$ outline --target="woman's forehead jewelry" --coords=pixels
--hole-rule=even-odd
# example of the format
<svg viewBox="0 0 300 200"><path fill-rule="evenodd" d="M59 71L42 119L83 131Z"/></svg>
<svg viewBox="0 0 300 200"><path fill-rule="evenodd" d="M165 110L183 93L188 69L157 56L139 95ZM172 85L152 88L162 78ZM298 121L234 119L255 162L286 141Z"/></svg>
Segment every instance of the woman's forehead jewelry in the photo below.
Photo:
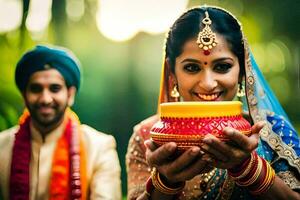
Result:
<svg viewBox="0 0 300 200"><path fill-rule="evenodd" d="M210 19L207 11L205 11L205 17L202 21L202 22L205 26L201 32L199 32L197 40L198 47L204 50L204 54L207 55L211 54L210 53L209 49L210 50L217 45L216 38L216 34L211 30L210 26L212 22L211 19Z"/></svg>

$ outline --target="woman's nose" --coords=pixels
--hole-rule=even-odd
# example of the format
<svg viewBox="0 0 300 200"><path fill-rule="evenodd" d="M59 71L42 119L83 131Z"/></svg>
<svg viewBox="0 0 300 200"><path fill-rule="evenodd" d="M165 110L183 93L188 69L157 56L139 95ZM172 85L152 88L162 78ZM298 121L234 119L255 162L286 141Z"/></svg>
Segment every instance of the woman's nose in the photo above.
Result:
<svg viewBox="0 0 300 200"><path fill-rule="evenodd" d="M217 82L216 77L214 76L212 72L203 72L205 73L201 74L199 82L199 87L200 85L201 89L207 92L211 92L212 91L216 88L218 83Z"/></svg>

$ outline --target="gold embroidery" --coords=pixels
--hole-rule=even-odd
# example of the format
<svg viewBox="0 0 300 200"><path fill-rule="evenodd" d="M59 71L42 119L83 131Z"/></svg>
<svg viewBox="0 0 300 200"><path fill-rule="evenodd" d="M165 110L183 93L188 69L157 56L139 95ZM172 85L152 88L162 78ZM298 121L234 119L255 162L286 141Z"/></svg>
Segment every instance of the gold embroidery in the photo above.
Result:
<svg viewBox="0 0 300 200"><path fill-rule="evenodd" d="M295 177L294 172L290 171L286 171L284 172L280 172L276 175L279 177L283 180L286 185L287 185L292 189L300 189L300 184L299 180Z"/></svg>
<svg viewBox="0 0 300 200"><path fill-rule="evenodd" d="M268 122L268 125L263 128L260 132L261 139L268 143L273 150L277 153L279 157L284 159L288 161L289 164L297 169L300 174L300 159L297 155L294 149L290 146L286 144L282 141L281 137L272 131L271 126Z"/></svg>
<svg viewBox="0 0 300 200"><path fill-rule="evenodd" d="M293 148L289 146L283 142L280 136L273 132L272 128L270 123L268 126L266 126L260 131L260 135L261 139L268 143L273 150L277 153L280 158L287 160L289 164L297 169L300 174L300 159L297 155ZM249 111L252 118L255 122L261 121L266 119L266 111L259 112L257 108L257 99L255 95L255 77L253 73L250 57L250 53L248 47L247 42L244 38L245 52L245 60L246 82L246 94L248 101Z"/></svg>
<svg viewBox="0 0 300 200"><path fill-rule="evenodd" d="M222 189L221 200L226 200L230 199L231 196L233 192L235 184L235 181L229 176L228 175L226 170L226 173L225 178L226 176Z"/></svg>

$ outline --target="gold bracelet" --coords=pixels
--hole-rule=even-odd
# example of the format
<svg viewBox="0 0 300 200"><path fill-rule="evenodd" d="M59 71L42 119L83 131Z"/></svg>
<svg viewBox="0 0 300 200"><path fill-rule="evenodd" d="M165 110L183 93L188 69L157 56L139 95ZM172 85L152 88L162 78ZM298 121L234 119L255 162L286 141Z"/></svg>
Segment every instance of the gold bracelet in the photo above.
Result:
<svg viewBox="0 0 300 200"><path fill-rule="evenodd" d="M271 166L266 160L262 160L266 163L266 174L262 182L256 189L251 189L253 190L249 192L254 195L258 195L263 193L267 191L274 183L275 177L275 171Z"/></svg>
<svg viewBox="0 0 300 200"><path fill-rule="evenodd" d="M236 177L233 177L232 175L233 180L238 180L243 178L246 177L253 167L253 166L257 160L258 158L258 157L255 152L252 152L251 155L250 160L246 168L242 174Z"/></svg>
<svg viewBox="0 0 300 200"><path fill-rule="evenodd" d="M255 172L252 177L251 177L247 180L242 182L241 180L240 180L236 182L237 184L238 185L243 187L252 185L259 177L261 173L262 165L262 161L260 157L258 157L258 164L256 169Z"/></svg>
<svg viewBox="0 0 300 200"><path fill-rule="evenodd" d="M162 181L160 177L159 173L156 168L153 168L152 174L151 175L153 186L160 192L164 194L173 195L180 193L183 189L185 185L185 181L176 188L171 188L165 185Z"/></svg>

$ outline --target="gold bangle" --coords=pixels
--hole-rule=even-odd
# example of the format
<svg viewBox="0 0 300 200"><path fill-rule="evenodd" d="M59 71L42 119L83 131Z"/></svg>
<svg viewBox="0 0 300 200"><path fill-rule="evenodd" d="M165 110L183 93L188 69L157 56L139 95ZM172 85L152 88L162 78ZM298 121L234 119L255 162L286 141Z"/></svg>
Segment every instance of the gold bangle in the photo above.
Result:
<svg viewBox="0 0 300 200"><path fill-rule="evenodd" d="M250 177L247 181L241 182L240 180L236 182L237 184L238 185L243 187L252 185L259 177L261 173L262 165L262 161L260 157L258 157L258 164L256 169L255 172L252 177Z"/></svg>
<svg viewBox="0 0 300 200"><path fill-rule="evenodd" d="M254 152L252 152L251 155L249 163L246 168L242 174L236 177L232 177L234 181L235 180L238 180L243 178L246 177L253 167L253 165L254 165L258 158L257 154L256 156Z"/></svg>
<svg viewBox="0 0 300 200"><path fill-rule="evenodd" d="M156 168L153 168L152 174L151 175L153 186L160 192L164 194L173 195L180 193L183 189L185 185L185 182L182 182L182 184L176 188L171 188L165 185L162 181L160 177L159 173Z"/></svg>
<svg viewBox="0 0 300 200"><path fill-rule="evenodd" d="M270 189L270 187L274 184L275 176L275 171L271 166L265 159L264 162L266 162L266 169L267 171L263 181L257 188L249 192L254 195L259 195L265 192Z"/></svg>

